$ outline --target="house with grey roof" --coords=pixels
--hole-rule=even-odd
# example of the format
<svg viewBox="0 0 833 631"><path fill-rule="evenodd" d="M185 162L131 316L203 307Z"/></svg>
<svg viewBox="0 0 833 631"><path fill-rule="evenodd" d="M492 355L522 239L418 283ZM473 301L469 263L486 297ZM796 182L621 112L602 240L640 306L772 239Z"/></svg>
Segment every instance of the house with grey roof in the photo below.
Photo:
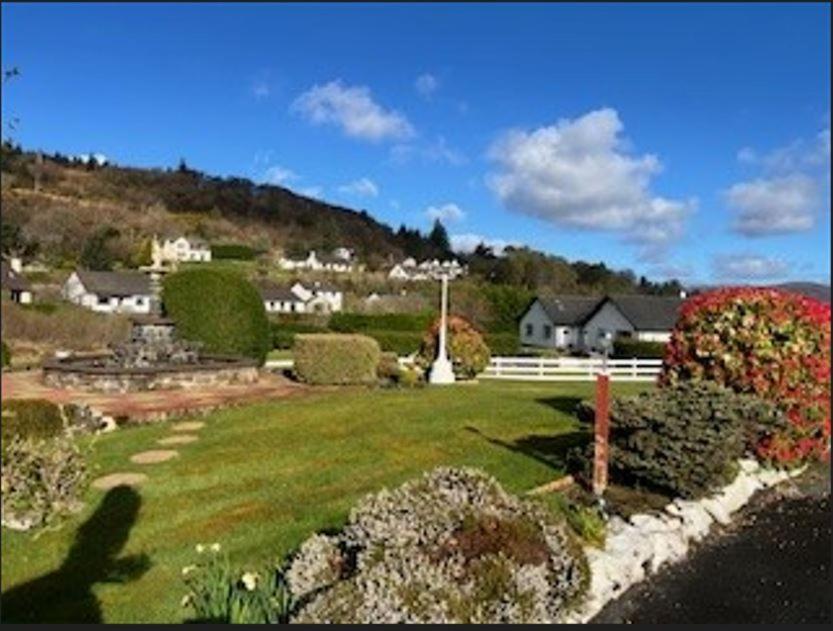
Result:
<svg viewBox="0 0 833 631"><path fill-rule="evenodd" d="M117 272L76 270L69 277L62 287L62 297L70 302L100 313L120 313L143 314L150 313L153 296L149 277L144 273L132 271L121 271Z"/></svg>
<svg viewBox="0 0 833 631"><path fill-rule="evenodd" d="M3 294L8 296L12 301L21 304L30 304L33 300L33 294L32 289L27 279L22 276L18 258L12 261L14 262L0 261L0 286Z"/></svg>
<svg viewBox="0 0 833 631"><path fill-rule="evenodd" d="M580 296L561 296L548 299L536 297L520 319L519 330L521 344L525 346L592 352L603 350L602 342L608 333L614 338L630 338L642 341L667 342L676 322L679 308L683 301L683 297L672 297L641 295L615 295L602 297Z"/></svg>
<svg viewBox="0 0 833 631"><path fill-rule="evenodd" d="M161 244L161 254L163 261L174 263L179 262L207 262L211 261L212 255L210 246L207 241L195 236L173 235L166 235Z"/></svg>
<svg viewBox="0 0 833 631"><path fill-rule="evenodd" d="M320 282L315 282L306 286L300 282L296 282L289 288L279 286L269 281L262 281L258 287L267 313L331 313L341 311L343 307L343 291L334 285Z"/></svg>

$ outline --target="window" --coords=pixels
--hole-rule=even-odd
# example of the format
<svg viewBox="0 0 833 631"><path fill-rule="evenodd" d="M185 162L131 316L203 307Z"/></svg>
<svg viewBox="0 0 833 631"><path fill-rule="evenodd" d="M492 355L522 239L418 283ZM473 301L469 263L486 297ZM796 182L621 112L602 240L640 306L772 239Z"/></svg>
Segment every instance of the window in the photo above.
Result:
<svg viewBox="0 0 833 631"><path fill-rule="evenodd" d="M533 334L533 326L531 323L527 323L525 329L525 333L527 337L531 337Z"/></svg>
<svg viewBox="0 0 833 631"><path fill-rule="evenodd" d="M108 296L103 296L99 295L97 298L97 301L99 305L105 305L109 304L110 300Z"/></svg>
<svg viewBox="0 0 833 631"><path fill-rule="evenodd" d="M548 325L544 325L543 330L543 335L544 339L551 339L552 335L552 326Z"/></svg>
<svg viewBox="0 0 833 631"><path fill-rule="evenodd" d="M143 297L136 297L135 302L136 305L139 306L143 306L145 301Z"/></svg>

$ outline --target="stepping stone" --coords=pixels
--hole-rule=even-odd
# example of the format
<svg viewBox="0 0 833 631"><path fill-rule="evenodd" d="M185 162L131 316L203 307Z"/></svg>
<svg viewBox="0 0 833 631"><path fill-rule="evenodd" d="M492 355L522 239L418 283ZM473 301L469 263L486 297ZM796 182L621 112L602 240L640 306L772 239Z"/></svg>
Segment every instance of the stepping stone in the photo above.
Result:
<svg viewBox="0 0 833 631"><path fill-rule="evenodd" d="M204 427L205 423L201 421L186 421L184 422L175 423L172 427L172 431L180 431L184 432L195 431L200 429Z"/></svg>
<svg viewBox="0 0 833 631"><path fill-rule="evenodd" d="M109 490L118 486L125 485L132 486L140 484L147 479L147 474L126 472L124 473L115 473L103 476L96 479L91 483L94 488L102 490Z"/></svg>
<svg viewBox="0 0 833 631"><path fill-rule="evenodd" d="M137 464L151 464L165 462L179 455L177 451L173 450L150 450L135 454L130 457L130 461Z"/></svg>
<svg viewBox="0 0 833 631"><path fill-rule="evenodd" d="M186 444L192 443L200 439L198 436L189 434L180 434L166 437L158 440L157 444L165 446L171 445Z"/></svg>

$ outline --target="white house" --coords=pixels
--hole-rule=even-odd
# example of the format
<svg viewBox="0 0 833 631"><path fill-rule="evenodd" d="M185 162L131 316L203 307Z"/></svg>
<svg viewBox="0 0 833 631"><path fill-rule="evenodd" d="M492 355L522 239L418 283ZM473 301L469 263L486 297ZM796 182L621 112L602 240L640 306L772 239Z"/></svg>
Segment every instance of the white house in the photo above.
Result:
<svg viewBox="0 0 833 631"><path fill-rule="evenodd" d="M522 345L565 350L593 351L597 352L603 349L602 341L606 333L611 333L614 338L631 338L643 341L667 342L676 322L678 310L683 298L640 295L606 297L566 296L549 299L535 298L519 321L519 332Z"/></svg>
<svg viewBox="0 0 833 631"><path fill-rule="evenodd" d="M330 313L342 311L343 307L343 292L337 288L330 285L317 282L308 287L298 282L294 283L290 288L284 288L267 282L260 285L259 289L267 312L272 313Z"/></svg>
<svg viewBox="0 0 833 631"><path fill-rule="evenodd" d="M145 314L150 313L153 296L148 275L138 272L79 271L72 273L62 287L62 295L66 300L100 313L122 313Z"/></svg>
<svg viewBox="0 0 833 631"><path fill-rule="evenodd" d="M161 244L161 257L164 262L207 262L211 261L211 250L209 244L203 240L195 237L180 236L176 237L168 237Z"/></svg>
<svg viewBox="0 0 833 631"><path fill-rule="evenodd" d="M4 294L8 294L9 298L13 301L20 304L30 304L33 300L33 293L30 284L21 274L21 262L19 258L14 258L9 261L4 261L0 262L0 285Z"/></svg>
<svg viewBox="0 0 833 631"><path fill-rule="evenodd" d="M413 258L408 258L400 263L393 266L388 274L388 278L395 280L399 280L412 281L433 279L438 280L441 276L447 275L451 280L467 274L467 268L461 265L456 259L440 261L437 259L429 260L425 260L417 264Z"/></svg>
<svg viewBox="0 0 833 631"><path fill-rule="evenodd" d="M280 267L285 270L296 270L327 271L341 273L345 273L353 271L354 267L353 260L353 251L343 247L339 247L331 254L327 254L317 255L314 249L310 251L305 259L290 259L285 257L281 257L278 262Z"/></svg>

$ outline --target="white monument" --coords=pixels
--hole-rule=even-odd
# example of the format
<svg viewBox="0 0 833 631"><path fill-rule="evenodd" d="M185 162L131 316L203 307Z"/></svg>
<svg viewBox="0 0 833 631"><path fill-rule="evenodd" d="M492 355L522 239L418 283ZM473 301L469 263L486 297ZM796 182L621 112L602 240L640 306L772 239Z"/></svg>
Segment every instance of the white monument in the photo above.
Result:
<svg viewBox="0 0 833 631"><path fill-rule="evenodd" d="M441 280L441 317L437 357L431 367L429 375L429 383L442 385L447 384L454 384L455 378L452 365L447 355L446 342L447 316L447 310L448 278L447 274L443 274Z"/></svg>

